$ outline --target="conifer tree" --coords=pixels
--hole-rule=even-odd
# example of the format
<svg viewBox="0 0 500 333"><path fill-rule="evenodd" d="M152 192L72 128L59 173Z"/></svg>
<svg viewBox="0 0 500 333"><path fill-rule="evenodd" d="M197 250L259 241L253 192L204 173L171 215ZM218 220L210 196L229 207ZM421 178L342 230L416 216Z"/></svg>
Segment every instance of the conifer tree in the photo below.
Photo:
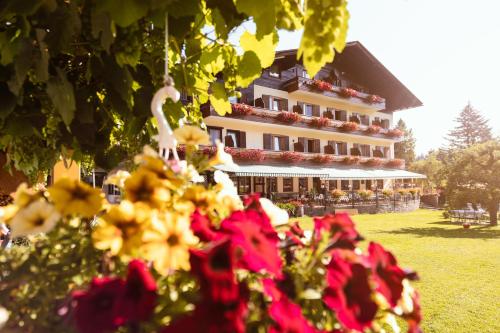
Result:
<svg viewBox="0 0 500 333"><path fill-rule="evenodd" d="M395 158L404 159L408 165L415 161L416 154L415 153L415 145L416 141L413 135L412 129L407 128L406 124L401 118L395 127L403 132L403 137L401 141L396 143L394 147L395 151Z"/></svg>
<svg viewBox="0 0 500 333"><path fill-rule="evenodd" d="M448 137L449 145L451 149L464 149L478 143L482 143L492 139L491 129L488 124L488 120L483 117L478 110L474 109L469 102L455 120L457 124L457 126L449 132Z"/></svg>

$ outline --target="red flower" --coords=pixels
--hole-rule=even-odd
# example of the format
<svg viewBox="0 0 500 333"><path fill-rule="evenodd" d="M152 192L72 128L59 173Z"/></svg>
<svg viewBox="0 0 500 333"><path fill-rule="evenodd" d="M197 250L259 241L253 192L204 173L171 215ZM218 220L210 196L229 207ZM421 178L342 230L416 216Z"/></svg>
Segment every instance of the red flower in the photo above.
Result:
<svg viewBox="0 0 500 333"><path fill-rule="evenodd" d="M303 161L305 157L304 156L304 155L298 152L292 151L286 151L282 153L279 156L282 161L289 163L297 163Z"/></svg>
<svg viewBox="0 0 500 333"><path fill-rule="evenodd" d="M91 283L89 289L85 291L77 291L73 292L72 297L74 302L75 308L74 316L77 329L80 333L99 333L112 331L124 323L124 318L120 313L119 304L123 294L124 286L124 282L122 279L105 277L106 278L94 278Z"/></svg>
<svg viewBox="0 0 500 333"><path fill-rule="evenodd" d="M358 263L349 263L342 258L338 252L334 252L332 256L331 260L327 267L327 287L324 294L323 299L326 305L336 312L338 319L342 325L347 328L362 331L365 327L370 327L377 311L377 305L372 299L367 270L364 266Z"/></svg>
<svg viewBox="0 0 500 333"><path fill-rule="evenodd" d="M275 232L270 233L268 229L272 230L272 226L268 225L269 222L264 220L261 214L253 210L239 211L233 212L231 216L222 221L221 226L221 230L230 235L232 242L241 250L240 265L245 268L252 271L257 272L261 270L265 270L278 276L281 276L281 268L282 262L277 247L278 243L278 239Z"/></svg>
<svg viewBox="0 0 500 333"><path fill-rule="evenodd" d="M290 226L290 231L297 236L301 238L305 237L304 231L300 226L299 222L297 221Z"/></svg>
<svg viewBox="0 0 500 333"><path fill-rule="evenodd" d="M282 296L278 301L273 301L269 308L269 313L274 322L274 323L270 328L268 332L271 333L311 333L318 332L307 320L303 315L300 306L289 300L286 296Z"/></svg>
<svg viewBox="0 0 500 333"><path fill-rule="evenodd" d="M139 260L132 260L128 266L128 273L125 285L123 296L120 302L120 312L123 316L129 322L145 321L151 318L156 305L157 295L156 291L157 289L156 282L145 264Z"/></svg>
<svg viewBox="0 0 500 333"><path fill-rule="evenodd" d="M356 242L362 238L356 230L353 222L347 213L338 213L334 215L330 214L320 218L314 218L314 237L315 241L319 241L322 236L322 232L325 231L330 234L331 247L354 249Z"/></svg>
<svg viewBox="0 0 500 333"><path fill-rule="evenodd" d="M288 123L293 123L297 122L301 120L301 116L298 114L293 112L285 111L281 111L276 115L276 119L281 122Z"/></svg>
<svg viewBox="0 0 500 333"><path fill-rule="evenodd" d="M190 250L190 260L192 272L197 276L200 283L201 290L205 298L213 302L220 302L225 303L234 302L237 298L239 294L239 288L233 271L235 265L233 245L229 239L225 239L206 250Z"/></svg>
<svg viewBox="0 0 500 333"><path fill-rule="evenodd" d="M212 241L218 238L218 234L217 233L212 226L209 218L205 214L200 213L199 209L196 209L194 213L191 216L191 229L196 236L202 241L207 242Z"/></svg>
<svg viewBox="0 0 500 333"><path fill-rule="evenodd" d="M186 316L175 321L170 325L164 328L160 333L241 333L245 332L245 318L248 308L248 289L241 284L239 297L234 302L227 304L208 302L203 302L197 305L194 311L191 315Z"/></svg>
<svg viewBox="0 0 500 333"><path fill-rule="evenodd" d="M397 264L396 258L389 252L384 249L381 245L371 242L370 243L368 249L369 256L368 259L373 271L373 276L377 284L377 289L388 301L391 306L395 306L401 297L403 289L403 279L405 278L406 274Z"/></svg>
<svg viewBox="0 0 500 333"><path fill-rule="evenodd" d="M274 228L271 223L269 218L260 203L260 193L255 193L245 197L243 201L245 207L247 211L253 211L259 213L260 217L257 221L268 238L272 239L278 242L278 236Z"/></svg>

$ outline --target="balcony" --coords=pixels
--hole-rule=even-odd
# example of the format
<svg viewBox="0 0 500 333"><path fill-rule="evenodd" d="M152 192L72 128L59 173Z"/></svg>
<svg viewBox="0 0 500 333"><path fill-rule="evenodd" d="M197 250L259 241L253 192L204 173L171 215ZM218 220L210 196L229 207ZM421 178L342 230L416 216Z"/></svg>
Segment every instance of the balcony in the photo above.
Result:
<svg viewBox="0 0 500 333"><path fill-rule="evenodd" d="M295 96L298 100L302 97L307 97L320 98L330 102L334 102L339 105L340 108L353 108L351 107L372 111L378 111L386 109L386 100L378 96L364 93L352 89L335 86L327 82L299 77L295 77L284 83L283 87L291 96Z"/></svg>
<svg viewBox="0 0 500 333"><path fill-rule="evenodd" d="M326 117L313 117L294 112L269 110L264 108L251 106L242 104L233 104L233 113L225 116L226 117L256 122L297 127L312 130L342 133L347 135L366 136L394 142L400 141L402 133L394 129L387 129L380 126L374 122L370 125L359 124L355 121L342 121L330 119ZM212 109L204 111L204 117L213 116L221 117Z"/></svg>

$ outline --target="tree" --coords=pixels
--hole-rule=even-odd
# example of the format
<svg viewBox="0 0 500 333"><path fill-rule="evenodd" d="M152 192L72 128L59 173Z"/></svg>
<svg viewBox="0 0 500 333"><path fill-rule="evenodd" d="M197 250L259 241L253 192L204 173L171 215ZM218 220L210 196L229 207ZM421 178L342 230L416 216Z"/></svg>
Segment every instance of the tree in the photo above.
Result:
<svg viewBox="0 0 500 333"><path fill-rule="evenodd" d="M452 153L450 166L448 171L447 192L451 207L459 208L464 206L466 202L479 203L488 209L490 217L490 222L493 226L497 224L498 209L500 201L500 140L496 139L483 143L477 144L465 149L455 151Z"/></svg>
<svg viewBox="0 0 500 333"><path fill-rule="evenodd" d="M416 141L413 135L412 129L407 128L406 124L403 119L399 119L396 128L403 132L403 137L401 141L395 143L394 147L395 157L401 159L405 159L406 163L411 164L415 159L415 145Z"/></svg>
<svg viewBox="0 0 500 333"><path fill-rule="evenodd" d="M439 157L439 152L435 151L430 151L427 155L420 158L415 161L408 166L408 169L415 172L423 174L427 176L426 182L429 187L433 190L437 188L445 187L446 181L446 169L445 164Z"/></svg>
<svg viewBox="0 0 500 333"><path fill-rule="evenodd" d="M61 153L72 150L74 159L81 160L85 155L93 157L97 165L109 169L125 158L132 156L157 133L150 111L150 102L154 92L163 84L165 18L168 14L168 67L176 87L192 98L178 103L166 102L165 111L173 127L182 116L194 124L202 121L200 105L209 102L222 115L232 111L227 98L238 95L238 89L247 86L261 74L262 69L272 64L278 39L277 29L293 30L304 29L298 54L311 77L326 63L333 61L334 53L344 50L349 14L346 7L347 1L295 0L167 0L33 0L29 1L3 0L0 5L0 151L6 153L10 166L34 176L40 171L50 169ZM256 33L243 32L237 46L230 42L233 32L242 30L249 22L255 22Z"/></svg>
<svg viewBox="0 0 500 333"><path fill-rule="evenodd" d="M475 144L485 142L492 139L491 129L488 125L488 120L483 118L479 111L473 108L469 102L455 120L457 126L449 132L448 137L450 148L455 149L460 149L467 148Z"/></svg>

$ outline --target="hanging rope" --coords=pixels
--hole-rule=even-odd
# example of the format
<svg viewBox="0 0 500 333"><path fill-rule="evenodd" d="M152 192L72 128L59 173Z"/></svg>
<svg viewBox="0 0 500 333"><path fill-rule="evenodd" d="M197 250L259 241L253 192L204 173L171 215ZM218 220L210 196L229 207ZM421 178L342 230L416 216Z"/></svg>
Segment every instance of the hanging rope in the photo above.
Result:
<svg viewBox="0 0 500 333"><path fill-rule="evenodd" d="M163 105L168 97L169 98L176 103L180 97L180 93L175 89L173 80L168 73L168 26L168 12L165 18L165 51L164 86L155 93L151 103L151 109L153 114L157 120L159 133L158 137L159 153L165 160L169 160L169 155L171 150L174 159L179 160L176 147L177 147L177 142L173 134L173 132L163 112Z"/></svg>

